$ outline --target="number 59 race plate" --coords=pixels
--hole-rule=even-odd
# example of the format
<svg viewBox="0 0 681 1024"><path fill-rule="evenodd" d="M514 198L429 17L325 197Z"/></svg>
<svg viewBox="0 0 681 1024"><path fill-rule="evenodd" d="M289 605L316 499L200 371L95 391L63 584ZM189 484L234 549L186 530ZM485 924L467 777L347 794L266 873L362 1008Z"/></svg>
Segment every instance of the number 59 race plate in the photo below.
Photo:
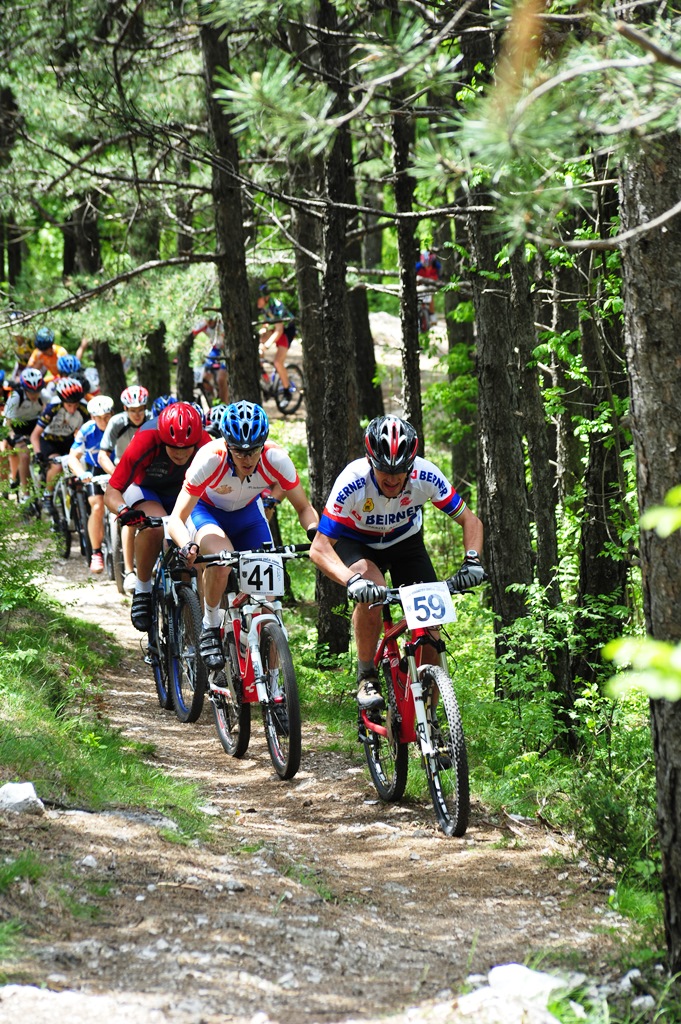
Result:
<svg viewBox="0 0 681 1024"><path fill-rule="evenodd" d="M434 583L423 583L400 587L399 591L408 625L410 629L429 627L434 627L456 620L456 612L446 582L436 582Z"/></svg>

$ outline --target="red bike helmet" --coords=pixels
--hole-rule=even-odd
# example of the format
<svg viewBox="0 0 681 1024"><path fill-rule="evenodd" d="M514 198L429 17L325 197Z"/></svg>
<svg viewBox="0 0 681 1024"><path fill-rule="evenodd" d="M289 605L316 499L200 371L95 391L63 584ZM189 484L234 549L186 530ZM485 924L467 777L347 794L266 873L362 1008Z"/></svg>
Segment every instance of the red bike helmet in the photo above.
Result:
<svg viewBox="0 0 681 1024"><path fill-rule="evenodd" d="M55 384L55 390L62 402L79 402L83 400L84 394L83 387L79 381L69 377L58 379Z"/></svg>
<svg viewBox="0 0 681 1024"><path fill-rule="evenodd" d="M415 428L407 421L393 415L378 416L370 422L365 433L365 446L367 457L374 470L391 474L410 473L417 453L419 441Z"/></svg>
<svg viewBox="0 0 681 1024"><path fill-rule="evenodd" d="M186 448L196 446L200 441L203 430L203 425L201 415L191 404L184 402L177 402L165 407L158 416L157 427L161 441L168 446L178 448Z"/></svg>

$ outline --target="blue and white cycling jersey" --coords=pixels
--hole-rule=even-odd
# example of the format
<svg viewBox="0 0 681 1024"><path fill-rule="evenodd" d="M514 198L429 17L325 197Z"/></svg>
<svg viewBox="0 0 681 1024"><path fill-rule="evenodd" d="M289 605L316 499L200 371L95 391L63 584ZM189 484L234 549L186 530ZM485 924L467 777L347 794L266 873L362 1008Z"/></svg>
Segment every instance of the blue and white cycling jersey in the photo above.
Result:
<svg viewBox="0 0 681 1024"><path fill-rule="evenodd" d="M87 469L99 472L98 456L101 442L104 433L92 419L84 424L76 433L70 452L82 457L83 462Z"/></svg>
<svg viewBox="0 0 681 1024"><path fill-rule="evenodd" d="M372 469L367 459L363 458L350 463L337 478L320 519L318 531L334 540L346 538L360 541L370 547L376 548L389 546L418 533L422 526L422 507L428 500L452 518L456 518L468 507L437 466L428 460L416 457L412 471L401 493L394 497L385 497L379 489Z"/></svg>

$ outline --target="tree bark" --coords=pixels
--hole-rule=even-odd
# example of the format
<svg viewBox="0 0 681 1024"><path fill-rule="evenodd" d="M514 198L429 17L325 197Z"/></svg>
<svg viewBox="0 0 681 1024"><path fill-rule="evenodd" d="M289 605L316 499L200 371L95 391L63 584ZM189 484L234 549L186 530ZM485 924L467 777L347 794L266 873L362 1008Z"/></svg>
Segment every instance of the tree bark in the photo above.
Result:
<svg viewBox="0 0 681 1024"><path fill-rule="evenodd" d="M146 387L149 391L150 401L161 395L169 394L170 390L170 370L168 357L165 347L166 326L161 322L156 329L145 336L146 348L141 358L137 369L138 383Z"/></svg>
<svg viewBox="0 0 681 1024"><path fill-rule="evenodd" d="M203 22L200 30L206 85L206 98L214 155L212 169L212 190L215 220L216 250L219 255L216 265L221 309L224 326L231 401L244 399L255 402L260 401L258 345L251 325L251 318L240 185L237 176L239 161L238 149L231 128L231 119L223 111L213 95L217 87L216 74L219 68L230 71L228 43L219 30Z"/></svg>
<svg viewBox="0 0 681 1024"><path fill-rule="evenodd" d="M122 411L123 407L119 396L126 387L126 379L122 359L119 353L113 352L106 341L94 340L91 345L92 357L100 379L100 389L102 394L110 396L114 401L114 408L116 412Z"/></svg>
<svg viewBox="0 0 681 1024"><path fill-rule="evenodd" d="M677 342L681 333L681 226L677 217L664 226L629 240L624 246L625 344L631 388L631 418L637 461L637 481L640 510L662 503L667 490L681 480L681 361ZM652 735L656 761L657 805L665 911L665 928L671 974L681 972L681 702L651 701ZM654 218L675 204L681 191L681 162L679 158L680 136L676 133L643 145L637 157L625 165L621 178L622 230L627 230ZM674 643L681 642L681 531L665 539L650 531L641 532L641 562L646 628L652 637Z"/></svg>
<svg viewBox="0 0 681 1024"><path fill-rule="evenodd" d="M95 193L89 192L73 212L69 220L63 227L64 248L63 257L63 273L66 278L76 274L96 274L101 268L102 262L98 223L98 211Z"/></svg>

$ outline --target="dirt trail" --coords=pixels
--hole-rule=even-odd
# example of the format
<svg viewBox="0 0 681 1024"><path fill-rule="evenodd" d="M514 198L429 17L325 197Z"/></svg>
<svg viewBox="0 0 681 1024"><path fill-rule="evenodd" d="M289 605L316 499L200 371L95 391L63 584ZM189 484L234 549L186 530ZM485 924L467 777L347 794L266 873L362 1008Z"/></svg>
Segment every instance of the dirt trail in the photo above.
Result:
<svg viewBox="0 0 681 1024"><path fill-rule="evenodd" d="M57 563L48 587L75 614L111 631L127 653L118 670L104 679L103 713L127 736L156 743L152 764L175 776L200 782L214 826L214 844L185 847L163 840L161 827L170 824L144 812L95 814L51 810L42 818L0 815L0 857L10 859L29 847L42 859L57 856L72 866L74 907L97 903L101 915L95 920L63 911L62 902L28 886L10 896L24 920L29 919L27 956L10 974L24 985L0 987L0 1024L29 1017L32 1024L105 1020L110 1024L212 1024L299 1024L375 1018L452 994L470 973L551 950L565 950L571 962L598 972L608 941L601 926L627 927L607 909L605 886L587 865L561 861L569 852L560 839L537 824L494 819L477 805L466 837L448 840L437 830L430 804L382 805L371 786L359 747L354 759L331 751L325 729L304 723L302 770L292 782L282 783L272 770L261 726L255 723L248 755L240 762L227 757L217 739L208 706L197 725L184 726L158 706L150 673L129 618L129 604L107 580L90 580L82 558ZM395 409L399 376L393 317L372 323L385 372L386 407Z"/></svg>
<svg viewBox="0 0 681 1024"><path fill-rule="evenodd" d="M214 820L215 848L169 844L158 834L161 823L151 815L49 811L43 819L4 816L0 852L5 858L30 845L41 857L58 856L73 863L75 897L98 882L112 890L97 902L103 913L95 924L37 904L28 954L12 976L62 992L62 1011L53 996L44 1020L91 1020L87 993L115 994L117 1003L101 1003L95 1015L113 1021L244 1022L323 1022L377 1016L455 991L468 974L550 949L572 950L580 964L596 967L603 950L604 892L585 865L563 864L553 855L567 852L558 838L537 825L494 821L478 806L465 839L446 839L436 828L429 804L385 806L378 801L359 756L353 760L327 749L329 737L322 728L305 724L302 769L291 783L280 782L271 768L261 726L255 725L248 755L241 762L227 757L219 744L208 708L197 725L187 727L159 708L137 634L129 623L129 604L107 580L88 581L85 562L78 558L57 564L49 587L76 615L109 629L128 652L118 671L104 680L104 712L115 726L134 739L154 739L154 763L170 774L200 782ZM0 1022L28 1013L41 1024L40 1002L48 996L29 989L0 989Z"/></svg>

